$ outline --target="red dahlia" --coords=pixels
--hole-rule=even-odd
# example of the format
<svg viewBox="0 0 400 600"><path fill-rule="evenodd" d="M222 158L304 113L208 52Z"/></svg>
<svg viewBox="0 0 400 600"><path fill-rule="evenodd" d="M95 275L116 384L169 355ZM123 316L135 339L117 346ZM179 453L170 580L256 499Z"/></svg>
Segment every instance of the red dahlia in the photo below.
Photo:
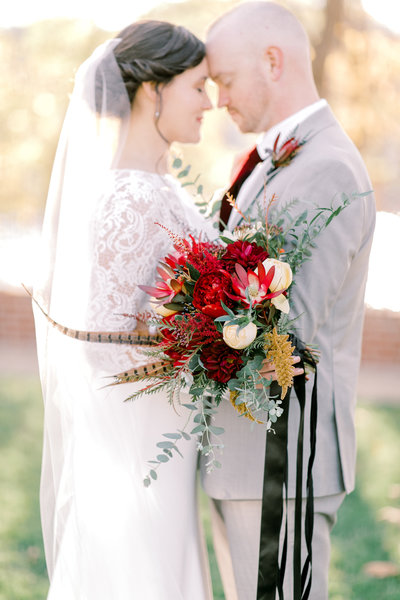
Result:
<svg viewBox="0 0 400 600"><path fill-rule="evenodd" d="M212 379L222 383L227 383L234 375L238 371L242 364L241 352L228 347L223 341L218 341L205 347L204 347L200 355L201 360L207 371L207 376Z"/></svg>
<svg viewBox="0 0 400 600"><path fill-rule="evenodd" d="M259 262L263 262L269 256L267 251L263 248L252 242L238 240L238 241L228 245L225 253L222 259L225 269L230 272L234 272L235 264L239 264L247 270L254 270L257 266Z"/></svg>
<svg viewBox="0 0 400 600"><path fill-rule="evenodd" d="M232 302L225 293L232 293L231 276L223 270L218 270L200 276L195 285L193 293L193 305L200 311L214 319L226 313L221 304L221 300L228 306L232 306Z"/></svg>

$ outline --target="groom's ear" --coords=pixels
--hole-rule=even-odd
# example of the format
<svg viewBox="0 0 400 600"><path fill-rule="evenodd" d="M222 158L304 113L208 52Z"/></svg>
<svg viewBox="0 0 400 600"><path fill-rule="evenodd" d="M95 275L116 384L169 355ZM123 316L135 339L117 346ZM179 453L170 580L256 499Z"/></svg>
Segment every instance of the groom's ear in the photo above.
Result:
<svg viewBox="0 0 400 600"><path fill-rule="evenodd" d="M265 58L269 76L272 81L278 81L282 75L283 69L283 53L281 49L274 46L270 46L266 48L264 58Z"/></svg>

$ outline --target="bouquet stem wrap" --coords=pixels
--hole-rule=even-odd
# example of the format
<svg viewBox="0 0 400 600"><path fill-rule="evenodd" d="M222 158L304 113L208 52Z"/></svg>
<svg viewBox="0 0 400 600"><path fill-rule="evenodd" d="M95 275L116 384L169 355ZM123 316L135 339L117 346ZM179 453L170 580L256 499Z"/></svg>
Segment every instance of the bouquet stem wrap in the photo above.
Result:
<svg viewBox="0 0 400 600"><path fill-rule="evenodd" d="M259 561L257 595L257 600L275 600L277 591L280 600L284 600L283 591L283 584L288 547L287 534L287 510L286 512L285 533L281 555L281 560L279 565L279 540L285 502L287 507L288 465L287 447L288 437L288 419L291 389L290 387L283 401L284 412L275 425L275 435L269 435L266 447L263 488ZM306 397L306 378L304 374L294 378L294 387L300 407L300 419L297 446L295 514L293 557L293 600L307 600L310 594L312 578L312 544L314 517L314 506L312 469L315 457L317 416L317 372L315 359L307 352L306 346L292 335L291 340L301 358L300 366L310 365L315 371L314 384L311 397L310 426L310 453L307 470L306 491L306 505L304 531L307 553L303 566L301 564L302 513L302 501L304 421ZM279 393L279 386L274 382L271 388L271 394Z"/></svg>

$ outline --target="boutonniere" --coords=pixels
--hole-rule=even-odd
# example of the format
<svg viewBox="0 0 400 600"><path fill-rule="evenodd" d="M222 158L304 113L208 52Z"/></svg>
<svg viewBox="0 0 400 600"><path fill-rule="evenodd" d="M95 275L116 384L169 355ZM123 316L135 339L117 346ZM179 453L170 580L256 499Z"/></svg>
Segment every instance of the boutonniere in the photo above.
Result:
<svg viewBox="0 0 400 600"><path fill-rule="evenodd" d="M262 186L247 208L246 214L248 214L256 201L257 201L261 194L265 194L266 187L270 182L278 173L281 169L289 165L295 157L301 148L307 141L307 136L301 139L296 136L296 128L293 131L284 143L279 146L279 142L281 134L279 133L275 140L272 150L268 149L264 150L270 155L271 162L271 166L266 172L264 181Z"/></svg>
<svg viewBox="0 0 400 600"><path fill-rule="evenodd" d="M295 137L294 135L288 139L279 147L278 146L281 133L279 133L275 141L271 154L271 160L274 170L284 167L289 165L298 152L301 147L306 141L306 139L301 140Z"/></svg>
<svg viewBox="0 0 400 600"><path fill-rule="evenodd" d="M279 142L281 134L279 133L275 140L274 145L272 150L268 149L268 152L271 157L271 166L267 174L268 179L270 179L277 174L278 170L289 165L300 149L306 142L306 138L300 139L295 136L295 130L288 139L284 143L279 146Z"/></svg>

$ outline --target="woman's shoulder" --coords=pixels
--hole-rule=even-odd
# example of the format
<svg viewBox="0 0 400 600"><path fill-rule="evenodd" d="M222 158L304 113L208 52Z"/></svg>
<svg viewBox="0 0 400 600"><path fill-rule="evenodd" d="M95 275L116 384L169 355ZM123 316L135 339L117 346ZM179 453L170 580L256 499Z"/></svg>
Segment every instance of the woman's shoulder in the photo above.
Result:
<svg viewBox="0 0 400 600"><path fill-rule="evenodd" d="M118 169L110 169L110 182L116 186L133 186L138 185L151 188L158 188L163 186L173 178L170 175L136 169L130 169L126 168Z"/></svg>

